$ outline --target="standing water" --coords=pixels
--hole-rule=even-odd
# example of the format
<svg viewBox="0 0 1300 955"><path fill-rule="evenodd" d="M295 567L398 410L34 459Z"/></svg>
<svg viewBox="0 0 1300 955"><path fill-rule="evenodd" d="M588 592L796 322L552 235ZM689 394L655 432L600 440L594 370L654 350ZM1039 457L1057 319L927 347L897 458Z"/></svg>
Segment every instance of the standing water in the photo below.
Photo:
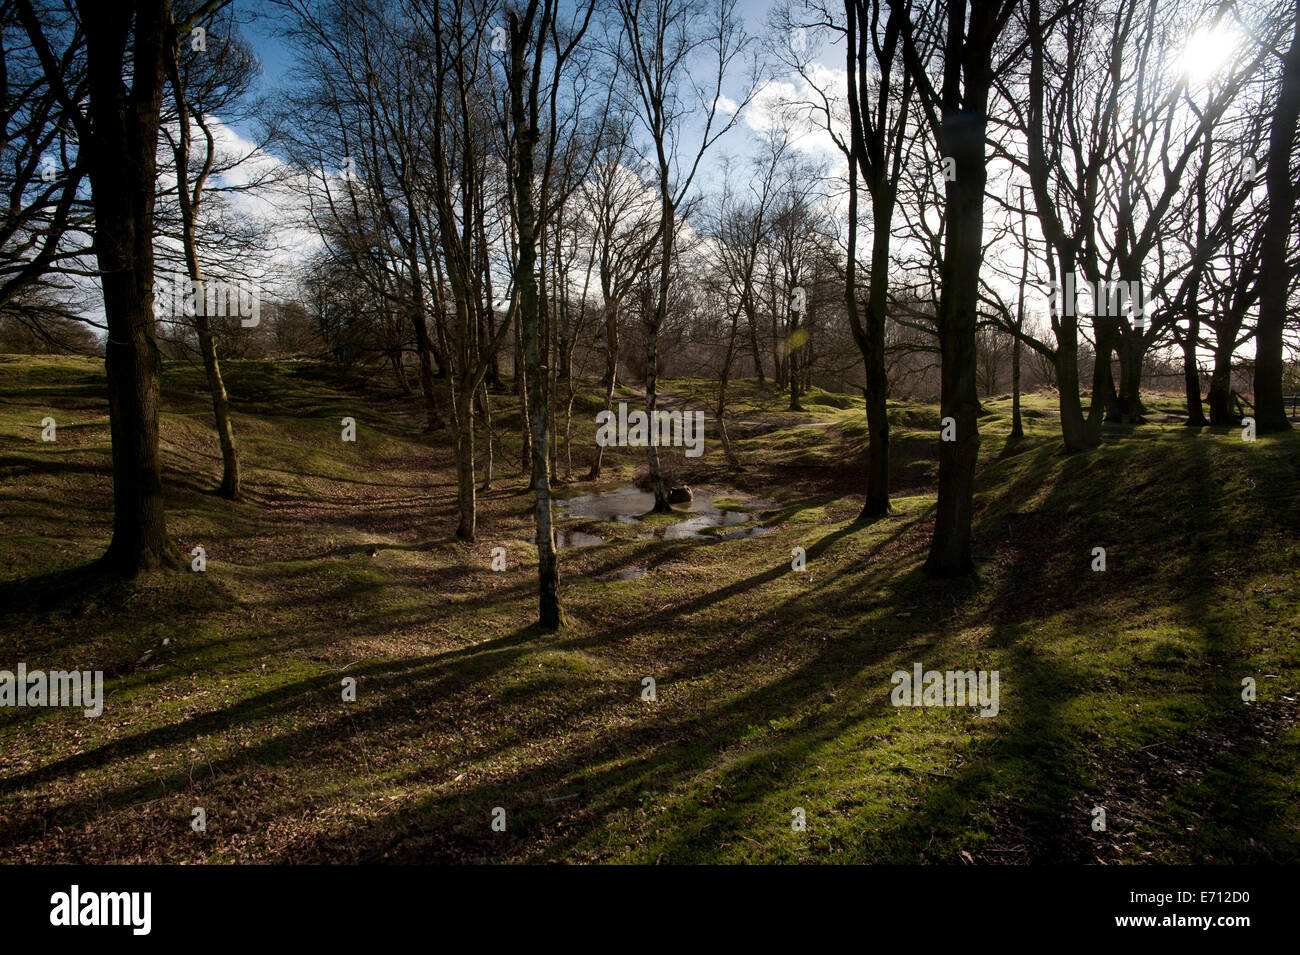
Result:
<svg viewBox="0 0 1300 955"><path fill-rule="evenodd" d="M715 507L713 503L716 498L727 496L720 492L698 491L685 509L675 508L685 518L678 522L647 530L638 536L645 539L677 540L715 536L730 539L768 532L768 528L746 528L717 535L703 534L706 528L742 525L756 520L753 512L775 508L772 503L751 499L746 501L743 509ZM654 507L654 494L630 484L608 490L596 491L559 502L562 518L569 519L639 523Z"/></svg>

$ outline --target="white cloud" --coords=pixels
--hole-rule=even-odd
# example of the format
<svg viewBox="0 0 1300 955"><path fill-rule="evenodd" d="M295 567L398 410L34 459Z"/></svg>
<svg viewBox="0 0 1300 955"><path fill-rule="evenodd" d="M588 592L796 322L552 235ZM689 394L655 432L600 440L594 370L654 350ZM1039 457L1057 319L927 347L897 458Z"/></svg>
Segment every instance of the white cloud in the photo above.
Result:
<svg viewBox="0 0 1300 955"><path fill-rule="evenodd" d="M246 157L236 166L221 175L219 184L241 190L227 193L225 199L231 214L242 218L250 224L267 228L270 240L263 271L269 276L285 277L309 255L323 245L320 235L311 225L303 175L215 117L208 117L217 145L219 156Z"/></svg>
<svg viewBox="0 0 1300 955"><path fill-rule="evenodd" d="M843 135L846 107L844 103L845 73L815 63L809 65L809 78L792 73L783 79L770 80L758 89L743 115L746 124L756 132L765 133L773 129L787 129L792 147L809 154L836 157L842 155L826 126L826 108L831 110L833 127L839 135Z"/></svg>

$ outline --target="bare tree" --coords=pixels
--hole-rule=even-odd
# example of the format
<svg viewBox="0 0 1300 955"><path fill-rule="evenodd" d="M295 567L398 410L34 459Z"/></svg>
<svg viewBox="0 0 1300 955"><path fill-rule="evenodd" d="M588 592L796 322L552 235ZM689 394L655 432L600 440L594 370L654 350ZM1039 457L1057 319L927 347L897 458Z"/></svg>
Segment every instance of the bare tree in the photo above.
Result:
<svg viewBox="0 0 1300 955"><path fill-rule="evenodd" d="M900 177L908 151L909 123L914 84L910 71L903 71L900 85L895 89L896 67L903 57L900 44L906 11L902 5L889 4L887 12L879 0L845 0L849 115L849 219L845 300L852 329L865 364L868 429L867 491L861 518L868 521L889 513L889 432L885 343L891 241ZM858 188L859 177L870 195L873 230L864 323L859 299L857 273Z"/></svg>
<svg viewBox="0 0 1300 955"><path fill-rule="evenodd" d="M167 535L158 449L158 357L154 310L154 210L158 145L166 52L172 22L170 0L78 0L72 20L51 28L37 13L30 0L18 0L18 15L67 120L73 124L91 185L94 214L94 242L108 328L106 359L113 454L114 531L101 565L113 573L129 576L180 562L174 546ZM87 100L75 102L65 82L65 71L48 37L80 32L85 38ZM220 0L210 0L192 15L191 23L219 8Z"/></svg>
<svg viewBox="0 0 1300 955"><path fill-rule="evenodd" d="M58 85L45 76L45 66L19 20L19 0L3 0L0 5L0 141L0 191L7 199L0 223L0 310L26 326L34 337L54 346L61 336L52 332L69 313L56 307L60 273L81 273L78 260L88 253L89 237L86 228L90 216L78 194L85 177L84 159L77 147L76 129L61 97L78 109L86 96L84 36L75 18L60 27L52 23L50 32L59 38L58 53L50 50L49 67L57 73Z"/></svg>
<svg viewBox="0 0 1300 955"><path fill-rule="evenodd" d="M1300 0L1286 5L1294 22L1290 46L1285 56L1280 88L1270 130L1266 178L1268 190L1268 207L1261 261L1262 274L1266 277L1261 287L1259 320L1257 325L1254 386L1256 425L1262 433L1289 430L1291 426L1284 407L1282 388L1283 358L1283 332L1293 276L1286 248L1294 232L1296 187L1293 179L1292 162L1300 112Z"/></svg>
<svg viewBox="0 0 1300 955"><path fill-rule="evenodd" d="M713 227L715 266L722 279L729 318L723 359L720 366L716 411L725 456L734 471L742 467L731 443L726 421L727 391L737 350L740 316L745 315L750 332L756 370L762 385L761 362L757 349L756 330L758 322L758 269L760 248L768 236L769 219L778 184L777 177L788 147L788 137L781 131L774 131L765 139L765 151L753 160L748 193L741 199L733 194L729 177L725 178Z"/></svg>
<svg viewBox="0 0 1300 955"><path fill-rule="evenodd" d="M431 176L427 165L431 91L422 44L409 35L409 21L400 17L399 5L381 0L320 6L297 0L282 0L294 16L290 33L320 79L298 90L287 107L298 115L311 117L311 122L298 124L299 138L294 150L299 166L319 170L320 182L310 197L325 207L315 223L322 232L333 231L341 240L335 246L370 284L374 295L387 297L394 308L410 322L418 362L427 433L444 427L436 384L436 368L446 361L429 332L432 276L423 254L432 241L426 195ZM326 177L341 164L345 167L342 188ZM398 269L406 273L400 282L389 281Z"/></svg>
<svg viewBox="0 0 1300 955"><path fill-rule="evenodd" d="M227 392L222 376L212 324L202 293L204 275L200 263L197 224L205 189L217 161L217 147L208 113L227 107L247 93L253 77L256 62L250 50L237 37L232 17L217 36L209 18L199 28L205 30L201 49L178 29L174 16L165 53L175 112L176 135L165 130L174 157L182 247L187 275L197 293L194 324L214 412L215 425L224 464L219 493L230 500L240 498L240 475ZM203 138L201 151L196 154L191 143L195 125ZM206 33L214 32L209 51ZM191 169L191 159L197 159L197 168ZM181 54L184 45L189 55Z"/></svg>
<svg viewBox="0 0 1300 955"><path fill-rule="evenodd" d="M994 73L994 45L1016 7L1015 0L946 0L915 11L907 0L889 0L891 6L908 11L902 22L906 68L917 86L918 98L942 156L952 160L954 176L945 178L946 228L938 319L942 362L941 418L952 420L956 439L940 443L939 485L935 527L925 571L939 577L966 575L973 569L970 546L975 466L979 447L975 336L978 319L979 275L983 252L983 206L987 174L985 147L988 101ZM917 34L935 28L942 14L942 81L935 88Z"/></svg>
<svg viewBox="0 0 1300 955"><path fill-rule="evenodd" d="M554 208L551 204L550 183L554 167L561 75L586 31L594 11L594 2L579 8L564 30L556 21L556 0L531 0L523 11L507 11L509 34L508 82L512 165L514 172L513 204L517 241L514 275L518 313L527 373L528 423L532 440L532 484L538 556L539 600L539 625L546 630L556 630L566 624L559 598L559 574L552 523L548 466L551 432L543 383L545 378L541 355L547 344L541 328L541 307L535 268L538 243L543 242ZM550 122L540 170L534 154L542 134L541 105L544 94Z"/></svg>
<svg viewBox="0 0 1300 955"><path fill-rule="evenodd" d="M604 408L610 411L618 374L622 306L637 283L643 279L647 265L657 246L662 219L653 201L653 194L627 165L631 156L631 125L622 121L608 124L604 143L599 147L591 174L581 185L582 197L593 220L592 242L602 298L602 316L605 335ZM591 481L600 477L604 448L598 444L587 479Z"/></svg>
<svg viewBox="0 0 1300 955"><path fill-rule="evenodd" d="M657 433L657 375L659 334L667 318L678 215L706 152L737 120L745 104L724 102L723 85L731 66L739 62L751 45L733 0L718 0L709 7L699 0L618 0L625 70L632 85L631 99L639 120L649 138L660 203L658 278L654 306L645 316L648 347L646 383L646 411L652 432ZM671 511L656 440L647 443L650 480L655 498L654 511ZM688 117L700 130L692 142L686 121Z"/></svg>

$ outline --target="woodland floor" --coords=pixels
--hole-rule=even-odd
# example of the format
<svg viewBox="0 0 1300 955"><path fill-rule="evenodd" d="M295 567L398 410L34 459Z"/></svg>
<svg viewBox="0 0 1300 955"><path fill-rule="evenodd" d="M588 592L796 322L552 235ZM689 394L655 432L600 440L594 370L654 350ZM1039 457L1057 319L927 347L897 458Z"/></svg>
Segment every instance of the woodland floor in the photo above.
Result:
<svg viewBox="0 0 1300 955"><path fill-rule="evenodd" d="M0 669L104 669L107 699L98 720L73 709L0 709L0 862L612 861L617 862L1300 862L1300 434L1243 441L1239 429L1185 429L1175 398L1151 400L1151 424L1109 428L1101 450L1063 457L1051 395L1026 397L1026 440L1008 444L1010 398L988 399L983 419L973 582L938 584L921 575L933 514L938 424L934 406L891 402L895 511L888 519L857 525L866 427L860 397L812 392L801 414L784 410L787 398L737 382L731 429L746 471L728 474L711 421L705 457L668 456L676 476L695 487L779 504L761 520L772 532L743 539L640 540L636 524L574 522L606 542L561 552L562 593L571 627L553 636L534 630L536 568L518 441L497 448L494 486L481 494L477 544L455 542L454 478L447 441L420 434L416 398L338 378L312 363L227 362L247 499L233 505L213 495L220 464L199 368L172 362L163 369L163 455L169 529L182 553L204 546L208 570L152 574L131 585L90 584L80 571L106 547L111 527L108 417L102 361L0 356ZM890 674L920 661L927 669L998 669L1001 712L891 706ZM574 474L586 473L597 398L584 391L574 405ZM613 450L601 486L630 482L643 465L639 451ZM498 395L493 422L502 437L518 433L518 399ZM709 397L705 381L666 382L677 404ZM341 417L357 419L357 442L340 441ZM40 420L57 419L57 442L40 441ZM490 570L494 546L508 549L507 571ZM1107 572L1089 570L1095 546L1106 547ZM357 701L341 701L342 678L357 678ZM192 808L207 810L207 832L190 830ZM806 548L807 572L791 570L792 548ZM1242 678L1256 679L1258 701L1242 702ZM490 828L493 807L507 810L506 832ZM644 677L656 679L657 702L641 700ZM1106 809L1107 830L1092 831L1095 806ZM627 567L648 568L635 580L610 579ZM793 809L805 810L806 830L792 831Z"/></svg>

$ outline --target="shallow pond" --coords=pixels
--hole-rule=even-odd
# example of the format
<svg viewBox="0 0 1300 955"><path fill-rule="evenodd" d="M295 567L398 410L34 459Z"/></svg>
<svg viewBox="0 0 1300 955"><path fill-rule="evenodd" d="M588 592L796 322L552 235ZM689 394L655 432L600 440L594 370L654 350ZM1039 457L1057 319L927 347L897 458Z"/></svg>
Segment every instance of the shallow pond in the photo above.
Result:
<svg viewBox="0 0 1300 955"><path fill-rule="evenodd" d="M716 498L738 496L716 491L698 491L688 506L674 508L684 516L682 521L645 530L637 536L642 539L675 540L711 537L734 539L766 533L770 528L749 527L713 534L703 533L708 528L744 525L756 520L756 511L774 509L776 505L756 499L746 499L743 508L718 508L713 503ZM654 507L654 494L629 484L607 490L599 490L558 502L561 517L566 519L639 523ZM587 546L580 543L572 543L567 546Z"/></svg>

